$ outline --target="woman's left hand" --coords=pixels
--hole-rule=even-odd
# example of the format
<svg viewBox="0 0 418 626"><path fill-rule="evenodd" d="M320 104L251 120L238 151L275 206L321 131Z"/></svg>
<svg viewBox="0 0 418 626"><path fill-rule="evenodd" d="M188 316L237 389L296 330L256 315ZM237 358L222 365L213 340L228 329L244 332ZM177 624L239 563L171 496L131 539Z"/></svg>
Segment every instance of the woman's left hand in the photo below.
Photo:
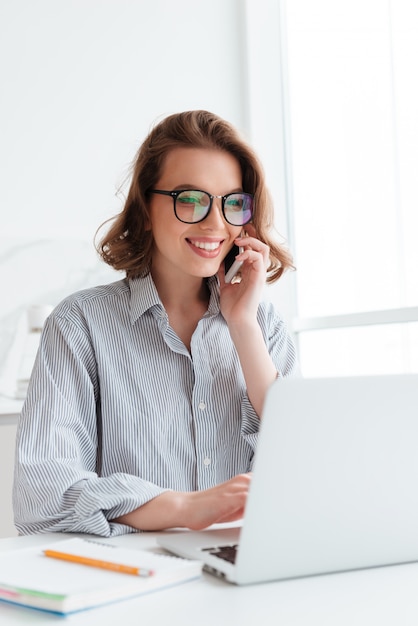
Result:
<svg viewBox="0 0 418 626"><path fill-rule="evenodd" d="M225 283L225 275L224 264L222 263L218 273L220 284L220 301L221 311L228 325L250 321L255 321L258 307L266 280L266 272L270 262L269 255L269 246L257 239L255 229L250 223L245 227L247 236L235 239L236 245L244 247L244 251L237 256L237 260L244 262L239 270L240 282Z"/></svg>

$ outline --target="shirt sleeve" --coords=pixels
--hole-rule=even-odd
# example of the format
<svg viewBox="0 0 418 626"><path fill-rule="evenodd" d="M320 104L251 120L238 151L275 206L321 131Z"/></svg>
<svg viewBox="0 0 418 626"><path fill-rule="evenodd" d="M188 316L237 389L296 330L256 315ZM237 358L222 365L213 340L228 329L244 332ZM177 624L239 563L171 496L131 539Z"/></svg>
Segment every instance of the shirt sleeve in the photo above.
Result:
<svg viewBox="0 0 418 626"><path fill-rule="evenodd" d="M61 532L87 533L108 536L137 532L133 528L110 521L141 506L166 490L136 476L120 473L104 476L100 476L100 430L97 422L100 409L99 376L87 325L80 311L75 315L71 308L64 314L52 314L46 323L27 395L18 425L13 500L16 528L22 534L45 532Z"/></svg>
<svg viewBox="0 0 418 626"><path fill-rule="evenodd" d="M294 343L285 323L271 303L262 303L258 312L258 319L268 350L277 370L277 377L298 376L299 372L296 356L296 352ZM242 413L242 422L241 433L243 437L255 451L257 445L260 422L260 420L246 393L242 401L241 411Z"/></svg>

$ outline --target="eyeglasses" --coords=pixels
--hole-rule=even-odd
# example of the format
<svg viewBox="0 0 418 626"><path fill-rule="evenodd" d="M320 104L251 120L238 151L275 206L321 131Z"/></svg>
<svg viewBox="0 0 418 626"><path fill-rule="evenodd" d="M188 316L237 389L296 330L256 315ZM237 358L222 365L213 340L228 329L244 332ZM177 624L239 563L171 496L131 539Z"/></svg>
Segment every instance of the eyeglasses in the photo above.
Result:
<svg viewBox="0 0 418 626"><path fill-rule="evenodd" d="M208 216L215 198L220 198L222 201L222 212L225 219L228 223L234 226L242 226L248 223L252 218L253 213L254 199L252 194L241 192L231 193L224 196L212 195L204 191L198 190L183 190L171 191L152 189L150 193L160 194L173 197L175 215L179 221L190 224L201 222Z"/></svg>

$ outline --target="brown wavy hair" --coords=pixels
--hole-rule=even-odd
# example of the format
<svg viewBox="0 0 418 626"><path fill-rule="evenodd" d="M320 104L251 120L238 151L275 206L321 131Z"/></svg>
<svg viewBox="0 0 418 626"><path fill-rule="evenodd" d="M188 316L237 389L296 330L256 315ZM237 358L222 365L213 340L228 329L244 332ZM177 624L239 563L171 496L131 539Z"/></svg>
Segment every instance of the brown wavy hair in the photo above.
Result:
<svg viewBox="0 0 418 626"><path fill-rule="evenodd" d="M109 222L113 222L108 232L97 245L97 250L104 261L117 270L125 270L127 277L133 278L146 275L150 270L153 247L153 233L146 227L149 222L149 190L153 188L160 177L166 156L171 149L178 147L187 147L223 150L234 156L240 164L244 191L254 195L254 212L252 222L256 230L258 238L270 247L270 263L267 273L267 282L271 283L279 279L285 270L293 268L291 255L288 249L273 238L274 228L274 210L270 195L266 187L263 169L259 160L252 149L232 125L214 114L203 110L194 110L171 115L165 118L153 128L140 147L131 166L131 182L123 210L114 218L104 223L99 229Z"/></svg>

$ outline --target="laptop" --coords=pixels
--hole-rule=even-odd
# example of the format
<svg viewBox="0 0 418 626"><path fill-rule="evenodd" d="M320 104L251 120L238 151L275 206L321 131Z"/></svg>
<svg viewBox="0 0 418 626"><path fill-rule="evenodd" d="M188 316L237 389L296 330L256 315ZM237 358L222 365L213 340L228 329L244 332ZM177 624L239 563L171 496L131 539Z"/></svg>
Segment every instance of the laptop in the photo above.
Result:
<svg viewBox="0 0 418 626"><path fill-rule="evenodd" d="M205 570L240 585L418 561L418 375L406 375L311 379L285 379L276 381L269 390L266 398L254 462L252 479L242 524L199 531L166 531L159 534L158 545L179 556L203 560Z"/></svg>

